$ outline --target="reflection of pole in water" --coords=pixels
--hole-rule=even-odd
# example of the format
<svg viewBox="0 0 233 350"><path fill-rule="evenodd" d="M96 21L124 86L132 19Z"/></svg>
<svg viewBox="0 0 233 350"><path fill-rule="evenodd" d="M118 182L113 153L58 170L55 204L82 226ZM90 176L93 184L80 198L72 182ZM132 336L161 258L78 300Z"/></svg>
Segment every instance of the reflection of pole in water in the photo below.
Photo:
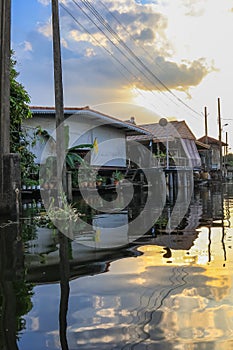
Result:
<svg viewBox="0 0 233 350"><path fill-rule="evenodd" d="M222 231L222 244L224 256L224 261L228 260L227 259L226 253L225 240L225 229L224 224L223 222ZM225 266L225 263L222 265Z"/></svg>
<svg viewBox="0 0 233 350"><path fill-rule="evenodd" d="M221 240L223 252L223 257L224 263L227 259L226 251L225 240L225 234L224 217L224 201L223 190L221 186L221 222L222 236ZM208 229L208 262L211 262L211 242L212 244L211 237L211 226L209 226ZM224 267L225 265L225 263L223 265Z"/></svg>
<svg viewBox="0 0 233 350"><path fill-rule="evenodd" d="M16 240L20 237L19 229L19 225L10 224L3 227L5 228L0 228L0 295L2 295L1 320L1 324L0 326L2 338L2 349L9 350L18 350L17 341L17 333L20 329L17 329L18 324L17 315L17 302L15 280L16 282L16 273L23 270L23 251L20 240Z"/></svg>
<svg viewBox="0 0 233 350"><path fill-rule="evenodd" d="M59 245L60 265L60 288L61 294L60 298L59 321L59 329L60 341L62 350L68 350L67 333L67 315L70 289L69 284L69 276L70 272L69 265L69 238L59 232L59 239L60 247Z"/></svg>
<svg viewBox="0 0 233 350"><path fill-rule="evenodd" d="M208 229L208 262L211 262L211 226L209 226Z"/></svg>
<svg viewBox="0 0 233 350"><path fill-rule="evenodd" d="M223 186L221 186L221 204L222 214L221 212L222 216L222 240L221 238L222 243L224 258L224 263L227 259L226 254L225 239L225 235L224 218L224 199L223 190ZM225 263L222 265L225 266Z"/></svg>

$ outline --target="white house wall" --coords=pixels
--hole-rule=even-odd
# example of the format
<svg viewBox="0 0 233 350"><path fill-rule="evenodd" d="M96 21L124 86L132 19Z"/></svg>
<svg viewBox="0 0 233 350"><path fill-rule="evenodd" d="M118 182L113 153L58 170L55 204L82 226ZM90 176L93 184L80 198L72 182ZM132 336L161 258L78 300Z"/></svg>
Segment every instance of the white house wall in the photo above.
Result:
<svg viewBox="0 0 233 350"><path fill-rule="evenodd" d="M86 123L87 116L74 115L66 119L65 124L69 126L69 147L73 147L82 144L92 144L96 138L98 145L98 153L92 150L91 157L91 165L96 166L101 166L126 167L126 137L123 131L110 126L101 125L97 127L94 127L93 123ZM45 116L34 116L34 117L26 121L25 126L30 134L39 126L56 140L55 125L55 120L53 116L49 117ZM37 142L36 146L30 149L36 156L36 163L43 163L45 159L41 159L45 145L45 142ZM54 145L48 144L46 146L48 155L54 154Z"/></svg>
<svg viewBox="0 0 233 350"><path fill-rule="evenodd" d="M125 134L122 132L112 128L109 126L104 126L93 129L93 142L96 137L98 145L98 152L92 152L91 157L91 164L96 166L100 166L102 165L107 166L126 167L126 141Z"/></svg>

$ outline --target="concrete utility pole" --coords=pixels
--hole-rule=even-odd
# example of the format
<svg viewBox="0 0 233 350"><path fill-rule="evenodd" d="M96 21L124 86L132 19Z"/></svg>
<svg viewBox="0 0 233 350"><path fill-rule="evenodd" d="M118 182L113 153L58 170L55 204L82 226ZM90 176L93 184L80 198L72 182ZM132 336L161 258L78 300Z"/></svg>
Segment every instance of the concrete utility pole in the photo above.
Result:
<svg viewBox="0 0 233 350"><path fill-rule="evenodd" d="M60 36L59 17L59 13L58 0L52 0L52 15L53 37L53 49L54 71L54 80L55 98L56 120L56 141L57 163L57 170L58 184L62 179L63 190L66 194L67 190L66 175L65 153L64 130L64 114L63 91L62 72L61 53Z"/></svg>
<svg viewBox="0 0 233 350"><path fill-rule="evenodd" d="M218 98L218 118L219 134L219 144L220 160L220 177L222 180L223 163L222 146L222 134L221 117L220 100L220 98Z"/></svg>
<svg viewBox="0 0 233 350"><path fill-rule="evenodd" d="M20 172L20 162L18 154L10 154L10 58L11 36L11 0L1 0L0 5L0 215L5 215L13 217L17 217L19 213L20 203L21 203L20 196L21 183Z"/></svg>
<svg viewBox="0 0 233 350"><path fill-rule="evenodd" d="M1 25L0 30L1 36L0 41L1 48L0 55L0 73L1 77L0 94L0 111L1 115L0 122L0 149L1 155L9 153L10 151L9 135L10 121L9 114L10 116L10 81L9 77L10 69L10 36L11 28L10 30L11 16L11 1L1 0L0 17Z"/></svg>

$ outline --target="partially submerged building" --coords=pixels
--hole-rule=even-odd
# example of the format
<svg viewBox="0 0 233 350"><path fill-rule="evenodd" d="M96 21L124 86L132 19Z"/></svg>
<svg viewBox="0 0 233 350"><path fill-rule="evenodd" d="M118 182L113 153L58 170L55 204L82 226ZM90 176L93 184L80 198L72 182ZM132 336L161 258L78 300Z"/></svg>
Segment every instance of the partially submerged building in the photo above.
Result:
<svg viewBox="0 0 233 350"><path fill-rule="evenodd" d="M163 126L158 123L140 125L142 128L147 130L152 135L137 135L128 137L129 142L133 140L142 143L152 151L153 157L153 163L168 169L179 168L184 168L197 170L201 170L201 161L196 144L196 138L188 126L185 121L172 121Z"/></svg>
<svg viewBox="0 0 233 350"><path fill-rule="evenodd" d="M221 146L219 140L209 136L204 136L198 139L198 141L205 145L200 151L203 167L206 171L211 172L215 172L220 170L220 147L226 147L226 143L222 142L221 141Z"/></svg>
<svg viewBox="0 0 233 350"><path fill-rule="evenodd" d="M80 148L80 154L83 158L88 152L90 155L90 165L96 167L100 167L106 170L125 169L127 165L126 156L126 142L127 136L134 135L145 135L149 137L150 132L143 128L91 109L88 106L83 108L64 108L64 124L67 128L68 132L67 138L68 148L86 144L95 144L95 150L90 153L90 148L86 147ZM25 120L23 125L29 135L33 135L39 126L40 131L37 135L37 141L34 146L31 146L31 151L35 154L37 163L43 163L49 154L54 154L54 150L56 143L56 131L55 108L51 107L35 107L31 107L32 114L32 118ZM46 142L47 144L46 152L44 151Z"/></svg>

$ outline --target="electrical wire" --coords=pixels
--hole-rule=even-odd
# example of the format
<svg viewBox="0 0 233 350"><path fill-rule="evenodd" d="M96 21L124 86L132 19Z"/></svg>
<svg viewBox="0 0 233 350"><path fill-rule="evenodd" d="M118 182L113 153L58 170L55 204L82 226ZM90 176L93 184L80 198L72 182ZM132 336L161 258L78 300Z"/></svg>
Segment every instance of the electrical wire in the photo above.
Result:
<svg viewBox="0 0 233 350"><path fill-rule="evenodd" d="M80 21L75 17L74 16L63 4L60 4L60 6L68 15L72 17L75 22L81 27L84 32L88 33L93 40L96 41L97 44L110 55L113 60L114 60L119 64L131 75L139 82L142 83L140 79L130 71L126 65L125 65L109 50L97 39L95 37L86 27L82 25ZM116 66L115 65L116 68L123 77L131 84L133 84L132 83L126 75ZM139 89L134 86L134 88L145 100L145 97ZM159 112L160 115L165 117L165 115L163 112ZM159 107L154 105L154 107L158 108ZM151 93L153 92L151 91L150 91Z"/></svg>
<svg viewBox="0 0 233 350"><path fill-rule="evenodd" d="M134 53L111 27L96 9L91 5L89 1L80 0L81 2L92 14L98 21L123 48L127 53L123 52L109 36L101 28L84 10L75 0L72 0L73 2L82 12L97 28L110 42L131 64L134 68L140 72L145 79L149 81L152 86L156 85L142 70L142 68L162 85L169 93L190 110L194 113L200 115L200 114L193 109L172 92L159 78L152 72L146 66L138 56L134 54ZM131 71L110 51L97 40L74 16L67 8L60 4L61 7L75 20L78 25L90 35L105 51L133 77L142 85L142 81ZM172 102L177 106L180 107L176 102L167 96L163 90L157 86L157 89L168 98ZM151 92L154 96L154 91L147 87L147 90ZM123 76L132 84L126 76L118 69ZM134 88L145 98L145 97L135 86ZM137 66L132 59L132 58L137 62ZM154 107L158 109L158 105ZM141 67L138 67L139 63ZM131 58L128 56L130 54Z"/></svg>
<svg viewBox="0 0 233 350"><path fill-rule="evenodd" d="M186 107L192 111L194 113L199 115L200 117L200 113L196 111L174 93L162 82L162 80L157 77L144 63L128 46L119 36L108 23L101 15L91 4L88 0L81 0L81 1L91 12L95 17L113 36L124 49L128 52L131 57L133 57L136 62L143 67L145 71L151 75L156 81L160 83L162 87ZM74 0L72 1L76 3L76 1ZM145 74L142 75L145 77ZM160 87L159 90L161 91Z"/></svg>
<svg viewBox="0 0 233 350"><path fill-rule="evenodd" d="M129 59L125 53L118 47L115 44L93 20L82 8L75 0L72 0L76 5L83 13L97 28L118 50L119 52L123 54L128 61L129 61ZM111 56L113 58L119 63L127 69L128 72L136 78L136 80L143 84L141 80L139 80L137 76L133 73L129 71L126 66L122 63L108 50L99 42L100 44ZM69 12L69 13L76 22L80 25L82 24ZM95 37L83 26L81 27L86 30L88 33L90 35L97 41ZM148 91L149 91L155 96L156 96L153 90L152 90L148 87L146 87ZM137 70L138 68L131 59L130 61L132 66L134 66ZM142 70L140 70L141 74L143 74L144 75L146 79L148 79L145 75ZM143 94L140 92L144 99L145 98ZM153 84L153 81L150 80L150 83ZM160 91L164 94L166 93L164 91ZM158 110L158 106L153 106L156 107ZM160 112L160 114L165 114L161 112ZM66 11L68 12L67 8Z"/></svg>
<svg viewBox="0 0 233 350"><path fill-rule="evenodd" d="M75 0L72 0L73 2L82 12L91 22L91 23L95 25L100 32L105 36L120 53L130 62L132 66L140 72L151 84L151 85L155 85L153 81L145 75L143 71L135 65L135 63L119 48L105 32L97 25L94 21L83 9ZM166 95L164 91L158 88L162 94L177 106L179 107L178 103L174 101L168 96ZM147 87L147 90L151 92L154 96L156 96L153 90L152 91L150 87ZM145 83L144 84L145 86ZM157 106L156 107L157 109Z"/></svg>

